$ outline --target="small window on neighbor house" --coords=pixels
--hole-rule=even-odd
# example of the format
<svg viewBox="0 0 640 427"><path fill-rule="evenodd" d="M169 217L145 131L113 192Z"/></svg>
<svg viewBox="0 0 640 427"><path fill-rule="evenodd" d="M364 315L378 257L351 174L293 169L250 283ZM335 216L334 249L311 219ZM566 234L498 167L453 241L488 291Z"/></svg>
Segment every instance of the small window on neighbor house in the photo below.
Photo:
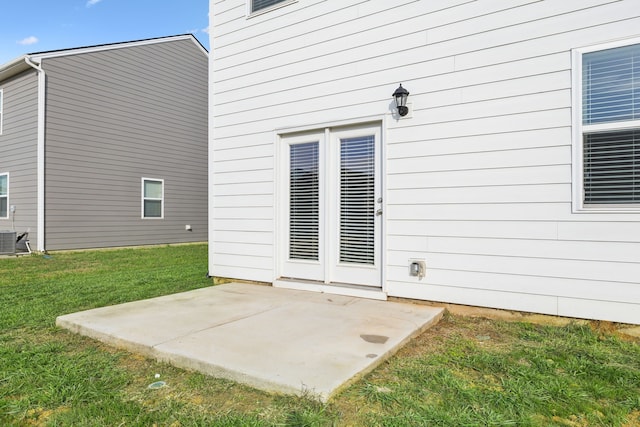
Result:
<svg viewBox="0 0 640 427"><path fill-rule="evenodd" d="M251 13L254 13L264 9L266 9L276 5L277 4L287 2L291 2L291 0L251 0Z"/></svg>
<svg viewBox="0 0 640 427"><path fill-rule="evenodd" d="M581 80L581 119L581 136L582 203L584 207L606 208L640 208L640 43L603 49L580 52Z"/></svg>
<svg viewBox="0 0 640 427"><path fill-rule="evenodd" d="M0 174L0 218L8 218L8 174Z"/></svg>
<svg viewBox="0 0 640 427"><path fill-rule="evenodd" d="M142 218L164 218L164 180L142 178L142 184L143 199L142 206Z"/></svg>

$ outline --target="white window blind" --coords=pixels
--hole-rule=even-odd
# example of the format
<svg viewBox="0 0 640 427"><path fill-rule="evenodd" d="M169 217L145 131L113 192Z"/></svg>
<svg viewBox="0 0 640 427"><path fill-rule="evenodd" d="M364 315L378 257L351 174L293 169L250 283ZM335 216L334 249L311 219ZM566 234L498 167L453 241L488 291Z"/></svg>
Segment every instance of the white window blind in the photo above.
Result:
<svg viewBox="0 0 640 427"><path fill-rule="evenodd" d="M640 119L640 44L584 54L583 59L583 124L587 125L599 123L627 121Z"/></svg>
<svg viewBox="0 0 640 427"><path fill-rule="evenodd" d="M374 265L375 247L375 145L375 140L374 136L341 139L340 147L340 160L341 164L340 179L340 262Z"/></svg>
<svg viewBox="0 0 640 427"><path fill-rule="evenodd" d="M319 260L319 142L308 142L310 143L294 144L290 146L290 195L289 206L290 222L289 243L289 258L303 260Z"/></svg>
<svg viewBox="0 0 640 427"><path fill-rule="evenodd" d="M287 0L252 0L251 6L251 11L254 12L270 7L274 5L282 2Z"/></svg>
<svg viewBox="0 0 640 427"><path fill-rule="evenodd" d="M620 131L593 133L584 135L584 183L585 203L598 203L602 204L623 203L640 203L640 130L635 129Z"/></svg>
<svg viewBox="0 0 640 427"><path fill-rule="evenodd" d="M640 203L640 44L638 44L582 54L582 61L583 195L584 204L627 204Z"/></svg>

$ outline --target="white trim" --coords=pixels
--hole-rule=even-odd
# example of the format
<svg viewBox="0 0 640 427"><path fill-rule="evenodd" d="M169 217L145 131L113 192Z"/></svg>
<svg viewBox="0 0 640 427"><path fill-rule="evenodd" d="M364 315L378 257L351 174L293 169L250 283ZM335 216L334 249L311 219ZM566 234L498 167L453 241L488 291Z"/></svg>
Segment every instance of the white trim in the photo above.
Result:
<svg viewBox="0 0 640 427"><path fill-rule="evenodd" d="M583 138L584 133L595 132L600 132L619 129L637 128L640 121L632 121L587 125L583 125L582 92L583 88L582 75L582 59L584 54L633 45L640 44L640 36L628 39L622 39L585 47L577 48L572 50L572 62L571 66L572 74L572 125L573 129L572 136L572 213L640 213L640 204L631 205L619 204L607 205L603 204L597 205L584 205Z"/></svg>
<svg viewBox="0 0 640 427"><path fill-rule="evenodd" d="M282 272L283 268L285 253L284 245L280 245L282 238L283 229L286 226L284 216L280 214L280 200L283 200L285 191L281 189L284 178L283 176L282 157L283 147L282 134L274 133L272 140L275 140L275 147L272 167L274 172L272 212L273 210L273 222L272 245L273 251L272 284L275 284L278 278L282 276Z"/></svg>
<svg viewBox="0 0 640 427"><path fill-rule="evenodd" d="M582 57L583 51L575 48L572 52L572 62L571 66L572 74L572 109L573 113L572 122L573 126L572 139L572 209L573 213L578 213L582 211L583 207L583 179L582 120Z"/></svg>
<svg viewBox="0 0 640 427"><path fill-rule="evenodd" d="M0 219L9 219L10 215L10 203L9 199L10 195L10 181L9 172L3 172L5 173L0 173L0 177L5 176L7 181L6 185L7 191L6 195L1 195L0 193L0 197L6 197L7 202L6 205L7 210L6 215L7 216L0 216Z"/></svg>
<svg viewBox="0 0 640 427"><path fill-rule="evenodd" d="M45 245L45 229L46 225L45 218L45 160L45 130L46 108L46 73L39 64L34 63L30 57L24 56L24 63L36 70L38 75L37 116L37 178L37 185L36 189L37 195L36 221L37 227L37 234L36 243L37 251L43 252L46 250Z"/></svg>
<svg viewBox="0 0 640 427"><path fill-rule="evenodd" d="M254 12L252 9L252 0L247 0L246 5L246 15L247 19L255 17L292 4L297 3L298 0L284 0L281 2Z"/></svg>
<svg viewBox="0 0 640 427"><path fill-rule="evenodd" d="M387 300L388 297L386 292L379 288L368 288L338 284L328 284L317 282L308 281L288 280L278 279L273 282L273 287L287 289L307 291L330 294L356 297L379 300Z"/></svg>
<svg viewBox="0 0 640 427"><path fill-rule="evenodd" d="M382 198L381 208L383 209L383 213L380 224L380 269L381 289L386 295L388 291L387 274L388 274L386 249L387 247L387 203L388 197L387 188L387 170L388 148L387 140L389 142L387 130L392 115L386 114L381 118L380 127L381 148L380 153L381 158L379 163L380 171L380 194Z"/></svg>
<svg viewBox="0 0 640 427"><path fill-rule="evenodd" d="M619 39L606 42L594 45L586 46L574 49L581 54L611 49L619 47L623 47L635 44L640 44L640 36L636 37Z"/></svg>
<svg viewBox="0 0 640 427"><path fill-rule="evenodd" d="M588 133L601 132L613 130L621 130L633 128L638 128L640 125L640 120L636 120L634 121L628 121L607 123L599 124L585 125L581 125L583 133Z"/></svg>
<svg viewBox="0 0 640 427"><path fill-rule="evenodd" d="M145 220L153 220L164 219L165 200L164 193L165 188L164 179L151 178L145 177L141 177L141 218ZM144 213L145 200L156 201L160 200L161 204L161 217L146 217ZM145 181L161 182L161 198L159 199L145 196Z"/></svg>
<svg viewBox="0 0 640 427"><path fill-rule="evenodd" d="M30 67L25 61L26 55L23 55L13 60L0 66L0 82L29 69Z"/></svg>
<svg viewBox="0 0 640 427"><path fill-rule="evenodd" d="M297 133L301 132L316 131L324 129L330 129L342 127L357 126L364 126L373 123L386 123L385 119L386 115L376 115L372 116L365 116L329 122L321 122L296 126L280 128L276 128L275 131L277 135L283 135Z"/></svg>
<svg viewBox="0 0 640 427"><path fill-rule="evenodd" d="M208 56L208 53L192 34L187 34L183 35L157 38L143 40L117 43L113 43L101 45L76 48L48 52L36 53L29 56L34 61L39 63L41 60L51 58L99 52L103 51L149 45L182 40L190 40L195 43L204 54Z"/></svg>
<svg viewBox="0 0 640 427"><path fill-rule="evenodd" d="M0 135L4 134L3 133L4 112L4 89L0 88Z"/></svg>
<svg viewBox="0 0 640 427"><path fill-rule="evenodd" d="M38 74L38 112L37 145L37 234L36 243L38 251L43 252L46 250L46 242L45 238L46 224L45 198L46 184L45 176L46 172L45 163L46 165L45 136L46 106L46 74L41 68Z"/></svg>
<svg viewBox="0 0 640 427"><path fill-rule="evenodd" d="M320 235L322 239L322 244L320 245L323 268L324 285L328 285L331 281L332 264L335 250L330 243L334 237L333 235L334 227L334 210L335 200L331 200L329 196L329 189L335 189L335 172L320 173L320 216L321 220L320 225ZM336 160L334 152L335 148L331 141L332 135L331 129L325 126L323 136L324 140L320 150L321 161L320 166L320 171L333 171L338 167L334 164ZM325 250L327 244L332 251ZM336 191L333 198L338 197Z"/></svg>
<svg viewBox="0 0 640 427"><path fill-rule="evenodd" d="M207 161L208 179L208 210L207 214L208 230L208 248L207 275L212 278L213 274L213 270L215 251L215 222L212 215L214 211L214 199L215 195L214 180L215 173L214 172L213 163L215 152L214 144L215 138L214 128L215 120L215 91L216 87L215 80L215 73L217 62L215 58L218 50L214 49L208 59L208 157ZM214 36L215 26L213 25L214 7L215 0L209 0L209 34L210 46L214 46Z"/></svg>

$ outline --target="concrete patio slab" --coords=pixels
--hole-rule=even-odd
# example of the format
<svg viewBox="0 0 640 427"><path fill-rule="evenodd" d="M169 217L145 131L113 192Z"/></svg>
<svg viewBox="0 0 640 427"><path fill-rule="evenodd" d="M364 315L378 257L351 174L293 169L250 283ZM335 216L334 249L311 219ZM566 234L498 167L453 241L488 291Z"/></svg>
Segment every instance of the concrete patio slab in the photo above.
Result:
<svg viewBox="0 0 640 427"><path fill-rule="evenodd" d="M60 316L56 322L58 326L89 337L184 368L236 381L269 391L291 394L310 394L325 401L342 388L369 372L399 349L403 344L438 321L444 312L442 308L407 303L382 301L237 283L232 283L187 292Z"/></svg>

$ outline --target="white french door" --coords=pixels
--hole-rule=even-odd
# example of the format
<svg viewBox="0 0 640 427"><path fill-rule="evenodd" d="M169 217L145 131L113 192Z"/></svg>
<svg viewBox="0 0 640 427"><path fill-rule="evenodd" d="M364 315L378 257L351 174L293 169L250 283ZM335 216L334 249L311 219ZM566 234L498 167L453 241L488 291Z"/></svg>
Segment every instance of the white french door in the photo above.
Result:
<svg viewBox="0 0 640 427"><path fill-rule="evenodd" d="M379 162L380 140L379 127L360 127L340 130L331 133L329 146L333 160L333 169L330 177L332 202L329 210L331 214L328 219L331 231L329 238L331 242L329 276L330 282L349 283L381 287L380 267L380 236L382 212L382 204L379 174Z"/></svg>
<svg viewBox="0 0 640 427"><path fill-rule="evenodd" d="M325 186L320 171L325 170L326 156L322 149L324 145L324 133L312 133L298 136L288 136L282 139L283 145L281 166L283 170L283 198L279 207L283 220L281 224L284 232L280 237L284 260L282 267L282 276L290 278L313 280L324 280L325 242L323 237L325 233Z"/></svg>
<svg viewBox="0 0 640 427"><path fill-rule="evenodd" d="M342 283L381 287L380 255L382 202L380 187L380 126L371 126L328 129L316 132L284 136L282 140L280 167L283 171L283 202L280 211L284 231L280 238L282 250L281 277L286 278L308 280L325 283Z"/></svg>

